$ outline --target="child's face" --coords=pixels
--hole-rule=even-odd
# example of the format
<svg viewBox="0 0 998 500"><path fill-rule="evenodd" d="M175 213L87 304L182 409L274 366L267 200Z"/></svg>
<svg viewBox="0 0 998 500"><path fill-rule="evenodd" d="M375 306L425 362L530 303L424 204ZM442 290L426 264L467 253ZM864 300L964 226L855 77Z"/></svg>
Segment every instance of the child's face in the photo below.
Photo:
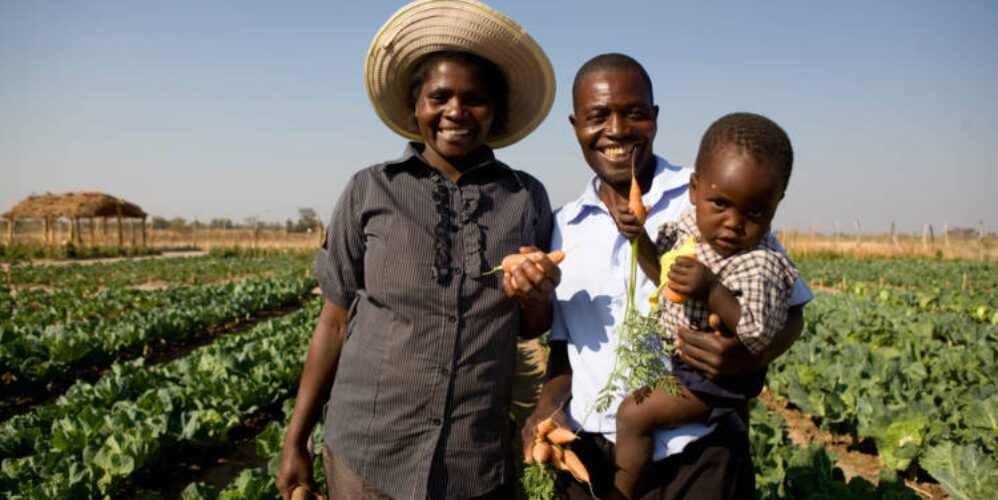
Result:
<svg viewBox="0 0 998 500"><path fill-rule="evenodd" d="M691 175L690 188L690 200L696 207L697 225L704 241L724 256L731 255L756 244L769 232L771 222L778 204L783 196L784 185L776 168L756 161L751 155L742 152L736 147L723 147L709 156L700 173Z"/></svg>

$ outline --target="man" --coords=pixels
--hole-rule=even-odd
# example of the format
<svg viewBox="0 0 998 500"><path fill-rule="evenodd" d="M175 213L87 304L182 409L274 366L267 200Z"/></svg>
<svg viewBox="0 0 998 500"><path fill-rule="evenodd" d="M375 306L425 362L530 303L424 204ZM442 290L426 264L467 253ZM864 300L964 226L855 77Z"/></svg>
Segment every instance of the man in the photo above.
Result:
<svg viewBox="0 0 998 500"><path fill-rule="evenodd" d="M618 395L606 412L597 412L595 400L613 370L617 327L624 315L630 271L630 240L620 234L621 226L634 226L634 217L627 207L632 163L642 192L642 203L650 208L638 245L653 245L647 234L657 234L658 226L692 209L687 192L691 170L674 166L652 153L658 109L654 103L650 78L638 62L622 54L604 54L589 61L578 71L573 86L573 114L569 117L586 162L595 174L580 198L558 209L551 248L572 248L572 255L562 263L562 281L556 293L547 381L541 392L536 409L524 427L524 448L532 441L536 422L553 414L558 425L581 430L581 439L572 445L590 472L595 494L602 499L612 494L615 411L623 395ZM754 477L745 424L736 416L711 425L695 424L657 432L653 465L637 487L634 498L754 498ZM785 327L769 350L754 356L735 339L707 333L680 330L680 354L689 365L712 377L730 376L765 366L791 345L802 329L801 305L811 299L810 291L798 281ZM655 291L655 284L639 272L636 286L637 306L642 313L648 312L647 298ZM570 498L588 498L588 490L571 481L567 486Z"/></svg>

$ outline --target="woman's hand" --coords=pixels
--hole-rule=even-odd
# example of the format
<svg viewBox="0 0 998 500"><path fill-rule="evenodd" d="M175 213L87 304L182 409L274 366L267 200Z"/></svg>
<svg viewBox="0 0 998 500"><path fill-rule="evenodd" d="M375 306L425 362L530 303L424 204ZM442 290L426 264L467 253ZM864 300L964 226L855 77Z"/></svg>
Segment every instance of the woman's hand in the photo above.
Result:
<svg viewBox="0 0 998 500"><path fill-rule="evenodd" d="M509 297L517 301L521 308L528 309L539 306L550 308L550 296L560 282L561 270L547 256L546 254L535 247L521 247L519 252L527 257L521 264L513 266L509 272L503 273L502 282L502 290Z"/></svg>
<svg viewBox="0 0 998 500"><path fill-rule="evenodd" d="M320 491L313 479L313 462L311 456L305 448L289 443L285 443L282 454L277 482L277 486L283 500L290 500L293 491L299 486L304 486L309 493ZM307 497L314 498L314 494Z"/></svg>

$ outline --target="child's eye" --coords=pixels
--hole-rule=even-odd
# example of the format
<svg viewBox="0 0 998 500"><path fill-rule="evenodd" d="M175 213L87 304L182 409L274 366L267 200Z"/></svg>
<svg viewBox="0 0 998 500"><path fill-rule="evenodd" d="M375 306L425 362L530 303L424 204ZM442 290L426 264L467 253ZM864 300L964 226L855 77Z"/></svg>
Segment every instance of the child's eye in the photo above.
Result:
<svg viewBox="0 0 998 500"><path fill-rule="evenodd" d="M727 203L723 200L718 200L714 199L716 200L710 200L714 208L719 209L723 209L727 207Z"/></svg>
<svg viewBox="0 0 998 500"><path fill-rule="evenodd" d="M765 212L763 210L757 209L752 209L747 212L748 216L752 218L759 218L763 216Z"/></svg>

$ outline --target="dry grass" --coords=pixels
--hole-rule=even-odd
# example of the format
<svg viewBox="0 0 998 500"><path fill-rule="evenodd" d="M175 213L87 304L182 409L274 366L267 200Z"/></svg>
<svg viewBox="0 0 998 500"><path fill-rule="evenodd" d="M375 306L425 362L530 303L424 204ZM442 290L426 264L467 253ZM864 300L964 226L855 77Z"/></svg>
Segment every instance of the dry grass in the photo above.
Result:
<svg viewBox="0 0 998 500"><path fill-rule="evenodd" d="M876 235L861 235L858 243L855 235L838 237L823 235L815 235L786 231L782 231L776 234L787 251L796 257L807 256L822 253L835 253L852 257L916 257L954 259L983 260L991 261L998 260L998 238L991 234L985 236L983 241L976 237L970 238L945 237L939 236L929 239L907 235L896 235L896 239L890 240L886 234Z"/></svg>
<svg viewBox="0 0 998 500"><path fill-rule="evenodd" d="M855 235L833 236L790 231L780 231L776 234L788 252L798 258L821 253L835 253L853 257L883 256L888 257L919 257L979 260L998 261L998 237L989 233L982 240L976 237L937 236L933 238L899 234L892 240L887 234L861 235L858 241ZM229 229L209 228L203 225L194 230L189 227L183 230L152 229L150 224L147 228L147 246L158 248L195 248L208 249L216 247L283 248L297 249L318 247L321 243L321 235L315 232L307 233L288 232L283 229L262 228L258 230L248 227ZM112 220L106 233L100 227L92 232L85 221L81 229L82 244L93 246L118 245L116 223ZM41 244L45 241L40 222L19 222L15 237L15 242ZM124 223L124 245L141 244L141 222ZM69 234L64 226L55 230L55 239L58 245L68 240Z"/></svg>
<svg viewBox="0 0 998 500"><path fill-rule="evenodd" d="M195 231L189 227L184 230L154 229L148 224L146 246L156 248L197 248L206 250L217 247L271 248L292 249L317 248L321 245L321 236L315 232L308 233L288 232L283 229L262 228L258 230L243 227L230 229L210 228L201 225ZM80 234L83 244L89 246L108 246L118 245L118 235L115 221L111 220L107 233L97 226L93 232L84 221ZM19 223L14 240L16 244L44 244L44 235L41 224L27 221ZM123 225L123 242L125 246L141 244L141 223L125 221ZM55 241L58 246L69 240L69 230L63 224L55 229Z"/></svg>

